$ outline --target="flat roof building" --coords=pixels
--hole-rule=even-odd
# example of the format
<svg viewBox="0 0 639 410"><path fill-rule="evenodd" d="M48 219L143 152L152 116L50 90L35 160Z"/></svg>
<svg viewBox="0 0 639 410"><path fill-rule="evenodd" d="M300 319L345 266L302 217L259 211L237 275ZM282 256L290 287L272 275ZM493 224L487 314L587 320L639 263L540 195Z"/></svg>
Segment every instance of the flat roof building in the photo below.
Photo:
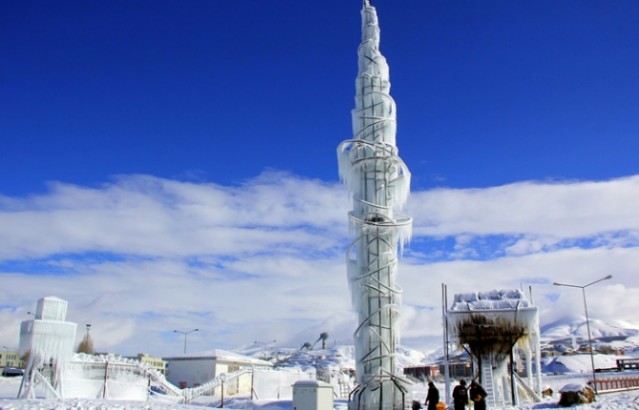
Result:
<svg viewBox="0 0 639 410"><path fill-rule="evenodd" d="M208 351L192 353L176 356L163 358L167 363L167 380L171 383L181 388L189 388L199 386L225 373L232 373L244 368L272 368L272 363L263 360L219 349L206 350Z"/></svg>

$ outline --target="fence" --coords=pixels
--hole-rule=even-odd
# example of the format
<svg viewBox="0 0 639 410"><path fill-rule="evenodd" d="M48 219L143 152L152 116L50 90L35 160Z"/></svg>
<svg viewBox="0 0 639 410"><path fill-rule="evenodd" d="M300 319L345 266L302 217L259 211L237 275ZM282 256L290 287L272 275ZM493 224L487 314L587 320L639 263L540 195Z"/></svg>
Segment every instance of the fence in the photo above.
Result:
<svg viewBox="0 0 639 410"><path fill-rule="evenodd" d="M603 393L626 390L639 389L639 377L614 377L612 378L598 378L596 381L596 389L598 393Z"/></svg>

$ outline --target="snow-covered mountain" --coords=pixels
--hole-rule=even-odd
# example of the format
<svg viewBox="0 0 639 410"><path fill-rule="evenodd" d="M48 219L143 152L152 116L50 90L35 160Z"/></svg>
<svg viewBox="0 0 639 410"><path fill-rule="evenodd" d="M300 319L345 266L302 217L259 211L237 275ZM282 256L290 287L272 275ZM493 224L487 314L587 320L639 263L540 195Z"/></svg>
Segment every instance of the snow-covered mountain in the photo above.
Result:
<svg viewBox="0 0 639 410"><path fill-rule="evenodd" d="M233 350L243 354L269 361L281 367L301 367L355 369L355 361L354 346L350 345L339 345L322 349L303 349L269 346L262 349L245 349L241 348ZM428 363L427 355L423 352L403 346L398 346L396 356L396 364L400 368Z"/></svg>
<svg viewBox="0 0 639 410"><path fill-rule="evenodd" d="M233 349L236 352L273 362L280 366L285 366L327 368L355 368L354 347L350 345L343 345L333 346L326 349L308 349L277 347L272 344L260 345L253 344ZM590 319L591 334L596 345L608 345L617 350L622 350L628 355L632 356L639 355L639 324L624 322L607 323L597 319ZM570 350L578 345L583 345L588 336L585 317L566 317L541 327L542 339L542 344L560 351ZM396 362L399 368L440 362L443 354L443 349L439 348L430 352L423 352L401 345L397 350ZM463 351L450 351L451 356L468 354Z"/></svg>
<svg viewBox="0 0 639 410"><path fill-rule="evenodd" d="M547 343L555 341L570 340L574 339L581 340L588 339L588 329L585 317L565 317L554 322L545 325L541 327L542 340ZM596 319L590 318L590 328L592 339L598 342L609 342L617 340L625 340L639 336L639 324L624 322L609 323Z"/></svg>

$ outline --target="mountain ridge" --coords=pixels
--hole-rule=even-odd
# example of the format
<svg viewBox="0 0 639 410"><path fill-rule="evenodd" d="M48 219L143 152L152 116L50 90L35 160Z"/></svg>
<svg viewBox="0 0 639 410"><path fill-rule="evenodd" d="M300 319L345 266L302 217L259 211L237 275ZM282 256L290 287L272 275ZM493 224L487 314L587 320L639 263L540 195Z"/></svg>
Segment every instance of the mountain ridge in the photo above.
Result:
<svg viewBox="0 0 639 410"><path fill-rule="evenodd" d="M564 316L564 317L540 327L541 336L542 342L549 343L554 341L567 340L585 340L589 338L588 331L588 325L584 316ZM590 328L590 333L593 341L600 341L623 340L639 336L639 324L625 321L620 321L606 322L602 320L594 318L590 318L589 322Z"/></svg>

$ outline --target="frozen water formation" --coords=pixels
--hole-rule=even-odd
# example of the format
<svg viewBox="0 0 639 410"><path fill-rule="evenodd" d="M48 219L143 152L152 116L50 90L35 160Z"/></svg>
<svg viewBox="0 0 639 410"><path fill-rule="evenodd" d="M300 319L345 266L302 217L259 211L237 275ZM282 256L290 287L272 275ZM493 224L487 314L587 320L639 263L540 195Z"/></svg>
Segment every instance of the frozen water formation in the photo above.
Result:
<svg viewBox="0 0 639 410"><path fill-rule="evenodd" d="M37 301L35 318L21 322L20 337L20 355L29 355L19 395L30 399L33 395L34 382L40 381L47 384L52 391L59 392L63 391L63 374L73 352L73 344L75 339L77 324L65 321L67 312L67 301L51 296L42 298ZM48 373L48 380L42 375L45 368Z"/></svg>
<svg viewBox="0 0 639 410"><path fill-rule="evenodd" d="M339 176L352 193L353 209L349 214L351 229L355 237L347 253L347 268L353 303L359 323L354 335L355 354L358 386L352 394L349 409L403 409L407 407L409 382L396 373L395 350L399 341L398 322L402 291L396 282L398 249L410 238L412 219L394 212L403 206L409 194L410 172L398 155L396 144L396 106L390 94L389 70L385 59L379 50L380 33L376 10L368 0L364 0L362 10L362 41L358 50L358 75L356 81L355 107L352 111L353 138L343 142L338 146Z"/></svg>
<svg viewBox="0 0 639 410"><path fill-rule="evenodd" d="M525 296L521 290L491 290L493 291L460 294L456 294L453 303L446 313L445 318L446 330L445 335L452 334L451 341L459 347L464 346L469 349L479 373L480 382L488 393L487 399L490 408L508 405L517 406L522 394L535 401L541 401L540 332L538 310ZM514 355L516 345L525 356L527 380L518 377L517 373L513 371L515 364ZM447 305L446 288L444 284L443 291L443 301ZM449 397L448 384L446 396ZM446 339L444 345L449 346Z"/></svg>
<svg viewBox="0 0 639 410"><path fill-rule="evenodd" d="M146 400L148 396L148 387L152 380L177 396L181 395L179 390L165 381L164 376L139 362L113 355L95 356L73 353L77 324L66 321L68 301L51 296L38 299L34 319L22 321L20 333L20 354L28 357L24 376L18 392L18 398L34 399L42 391L47 398L109 398L139 400Z"/></svg>
<svg viewBox="0 0 639 410"><path fill-rule="evenodd" d="M91 399L145 401L161 401L176 403L186 403L202 395L209 395L225 383L236 386L237 390L244 384L264 398L278 397L283 392L282 385L289 386L299 380L315 378L315 371L304 371L298 368L271 370L269 363L256 359L250 367L243 367L231 372L224 373L196 387L180 389L166 380L164 374L137 360L112 354L100 355L74 354L73 350L77 324L66 321L67 301L51 296L38 300L34 319L21 322L20 353L29 357L18 393L18 399ZM239 381L250 379L250 385Z"/></svg>

